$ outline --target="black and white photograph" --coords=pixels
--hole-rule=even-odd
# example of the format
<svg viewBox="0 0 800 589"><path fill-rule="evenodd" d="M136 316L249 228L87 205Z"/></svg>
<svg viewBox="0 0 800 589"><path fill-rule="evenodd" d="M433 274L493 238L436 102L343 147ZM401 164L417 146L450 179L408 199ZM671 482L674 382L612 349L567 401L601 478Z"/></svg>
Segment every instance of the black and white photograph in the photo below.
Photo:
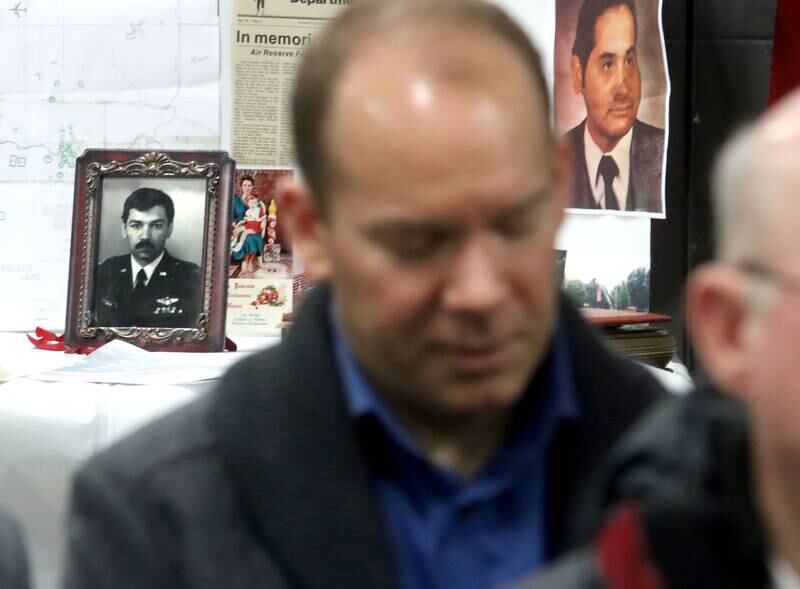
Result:
<svg viewBox="0 0 800 589"><path fill-rule="evenodd" d="M218 164L218 155L205 162L197 158L178 159L181 152L143 154L124 163L114 160L104 162L100 160L84 165L85 174L78 175L75 206L70 301L67 324L77 328L80 335L67 330L74 338L100 340L122 338L147 347L198 345L209 336L209 330L222 333L224 322L225 279L232 179L228 163Z"/></svg>
<svg viewBox="0 0 800 589"><path fill-rule="evenodd" d="M135 325L146 327L193 327L198 320L202 287L200 268L202 262L205 207L205 181L201 179L174 180L167 179L107 178L103 182L103 198L94 299L95 325L106 327Z"/></svg>

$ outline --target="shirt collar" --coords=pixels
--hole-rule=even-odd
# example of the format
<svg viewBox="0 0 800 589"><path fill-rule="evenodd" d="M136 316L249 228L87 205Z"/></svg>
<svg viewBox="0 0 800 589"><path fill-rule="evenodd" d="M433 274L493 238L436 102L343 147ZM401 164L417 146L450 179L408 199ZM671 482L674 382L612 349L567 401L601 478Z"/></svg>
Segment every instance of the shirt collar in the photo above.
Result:
<svg viewBox="0 0 800 589"><path fill-rule="evenodd" d="M146 276L146 281L145 285L149 284L151 278L154 271L165 255L165 250L154 260L145 266L141 266L136 260L132 254L131 257L131 268L132 272L131 276L132 280L132 285L135 286L136 282L136 277L140 269L144 269Z"/></svg>
<svg viewBox="0 0 800 589"><path fill-rule="evenodd" d="M604 153L596 144L589 131L587 122L584 126L584 141L586 166L595 199L598 203L605 192L602 178L598 177L598 171L600 160L606 154L613 158L619 169L619 175L615 182L615 187L619 189L617 195L621 209L625 210L629 183L630 163L630 148L632 140L633 126L619 141L609 153Z"/></svg>
<svg viewBox="0 0 800 589"><path fill-rule="evenodd" d="M550 347L534 376L521 402L512 440L532 441L541 437L542 433L552 429L558 421L576 417L579 412L576 397L567 337L561 324L557 322L551 340ZM332 331L335 357L342 376L346 402L351 416L358 420L370 416L375 417L381 426L398 445L415 455L422 456L421 451L406 430L391 413L359 365L343 333L335 308L331 305L329 315ZM502 459L504 453L501 448L498 458Z"/></svg>
<svg viewBox="0 0 800 589"><path fill-rule="evenodd" d="M334 305L332 303L329 309L329 318L332 328L334 351L338 367L342 375L346 401L351 416L356 419L374 416L382 426L396 442L408 451L414 454L420 454L417 446L405 429L397 420L382 401L364 373L355 357L351 348L345 337Z"/></svg>

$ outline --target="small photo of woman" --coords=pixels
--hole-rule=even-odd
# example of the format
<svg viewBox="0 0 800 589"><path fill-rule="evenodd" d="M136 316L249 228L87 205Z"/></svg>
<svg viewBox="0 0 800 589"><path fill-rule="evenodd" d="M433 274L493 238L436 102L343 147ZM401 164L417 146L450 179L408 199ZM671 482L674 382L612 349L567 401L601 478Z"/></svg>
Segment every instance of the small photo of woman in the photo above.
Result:
<svg viewBox="0 0 800 589"><path fill-rule="evenodd" d="M250 279L263 278L280 278L292 276L292 263L291 246L284 237L280 221L280 215L277 204L278 187L281 182L290 179L294 175L291 169L241 169L236 172L235 184L236 188L231 209L232 215L231 251L229 273L230 278Z"/></svg>

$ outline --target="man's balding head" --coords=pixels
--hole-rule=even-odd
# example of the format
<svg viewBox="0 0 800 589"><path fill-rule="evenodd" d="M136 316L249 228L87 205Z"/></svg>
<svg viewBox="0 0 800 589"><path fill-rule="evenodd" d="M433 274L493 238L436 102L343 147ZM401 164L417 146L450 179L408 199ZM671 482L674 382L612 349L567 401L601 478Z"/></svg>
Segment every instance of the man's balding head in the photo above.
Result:
<svg viewBox="0 0 800 589"><path fill-rule="evenodd" d="M335 157L328 144L326 135L331 103L339 90L341 74L351 60L363 52L364 46L381 40L388 34L417 30L425 26L438 30L451 29L463 30L468 34L487 34L501 40L511 46L528 68L530 79L540 92L539 108L542 117L549 122L549 95L538 53L524 31L497 6L478 0L406 0L388 3L384 0L361 0L348 8L321 33L306 52L298 72L292 102L294 134L298 163L316 199L323 203L336 176ZM391 69L384 74L391 76Z"/></svg>
<svg viewBox="0 0 800 589"><path fill-rule="evenodd" d="M553 284L553 244L566 199L564 181L567 156L552 140L546 90L537 55L524 33L496 7L474 0L366 0L345 11L316 42L300 69L294 104L298 156L305 181L284 190L282 210L295 235L295 243L312 277L329 281L342 329L360 364L394 409L418 423L434 417L434 430L449 420L499 420L516 404L547 349L554 322L556 289Z"/></svg>

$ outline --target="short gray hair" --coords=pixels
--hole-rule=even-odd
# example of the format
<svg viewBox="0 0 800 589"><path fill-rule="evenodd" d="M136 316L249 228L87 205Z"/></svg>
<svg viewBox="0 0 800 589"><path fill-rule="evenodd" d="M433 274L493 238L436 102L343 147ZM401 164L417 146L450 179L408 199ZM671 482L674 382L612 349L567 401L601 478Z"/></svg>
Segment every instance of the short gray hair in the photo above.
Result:
<svg viewBox="0 0 800 589"><path fill-rule="evenodd" d="M716 218L715 222L717 255L723 260L740 261L758 257L766 243L764 239L770 235L771 224L777 220L776 215L786 198L796 198L787 185L787 175L800 166L800 91L795 91L761 117L735 133L722 149L715 166L712 178L712 197Z"/></svg>
<svg viewBox="0 0 800 589"><path fill-rule="evenodd" d="M761 239L765 224L765 204L760 201L759 188L753 180L759 172L758 149L763 148L758 125L754 123L742 128L733 135L720 152L712 175L712 194L715 219L714 226L716 257L723 261L745 268L751 263L760 264L761 260L760 252L763 246ZM754 273L746 291L747 298L751 307L763 311L770 308L774 299L774 291L769 283L759 279Z"/></svg>
<svg viewBox="0 0 800 589"><path fill-rule="evenodd" d="M770 241L786 200L799 198L789 181L797 176L788 177L800 164L800 91L794 91L757 120L745 126L733 135L720 152L712 176L712 194L715 217L715 242L717 257L723 261L746 267L750 265L770 267L770 247L780 247ZM751 294L753 300L761 306L769 305L774 296L774 289L753 287ZM755 282L764 286L769 286L763 281Z"/></svg>
<svg viewBox="0 0 800 589"><path fill-rule="evenodd" d="M752 180L757 170L756 157L756 150L760 140L758 128L754 123L737 131L721 150L714 168L712 178L712 200L715 217L715 244L717 257L723 260L739 262L751 258L758 248L758 236L762 219L755 218L763 208L754 202L756 189Z"/></svg>

